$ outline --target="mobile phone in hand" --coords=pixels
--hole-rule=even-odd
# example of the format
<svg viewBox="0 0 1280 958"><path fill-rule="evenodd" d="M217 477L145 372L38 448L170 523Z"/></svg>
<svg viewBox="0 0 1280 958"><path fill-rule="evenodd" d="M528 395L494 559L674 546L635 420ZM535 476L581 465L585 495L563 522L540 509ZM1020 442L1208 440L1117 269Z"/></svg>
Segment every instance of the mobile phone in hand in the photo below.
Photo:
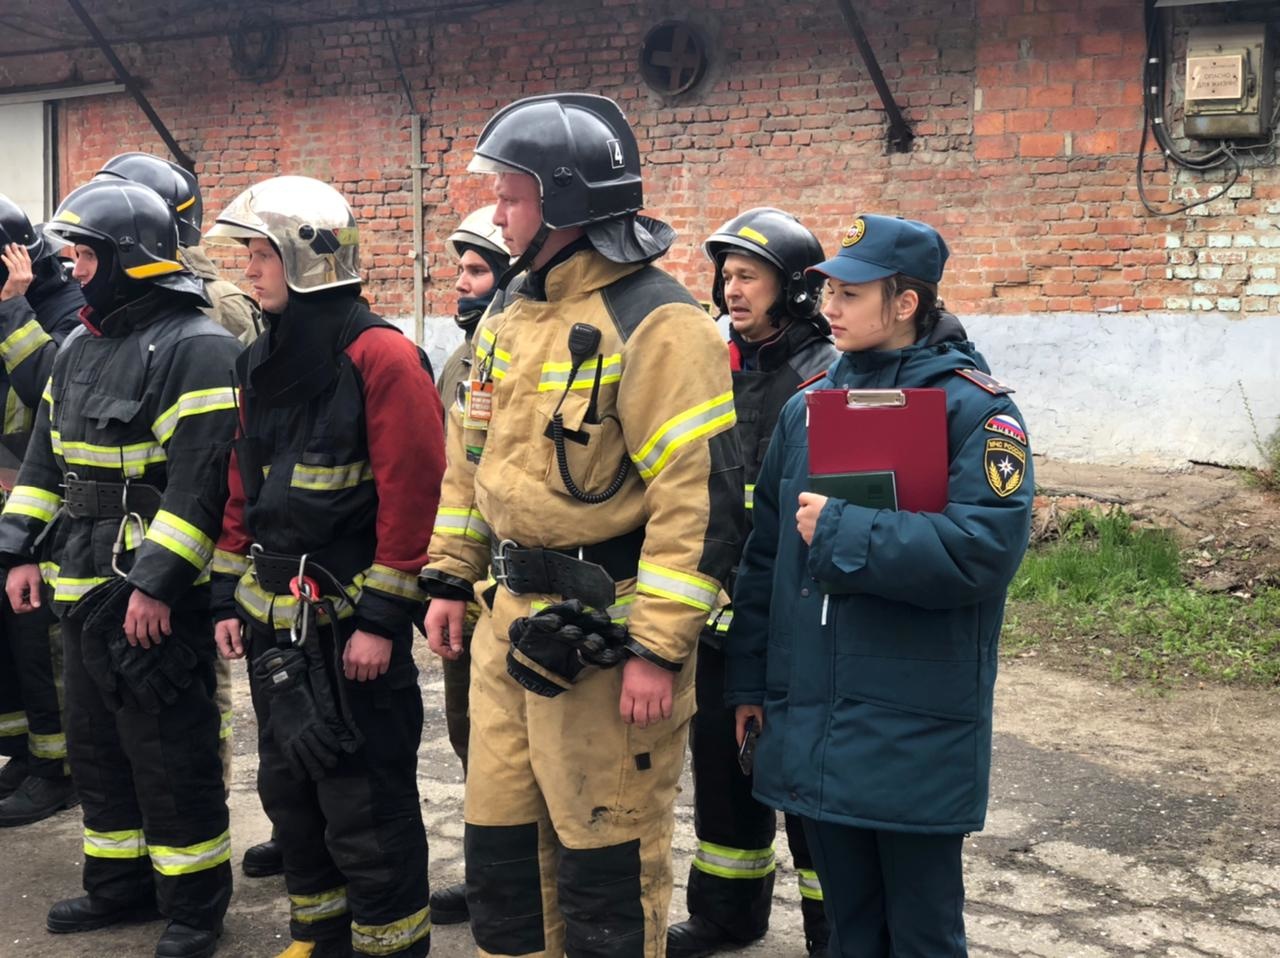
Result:
<svg viewBox="0 0 1280 958"><path fill-rule="evenodd" d="M738 752L738 763L744 775L750 776L753 770L755 749L760 732L756 716L750 716L746 721L743 740Z"/></svg>

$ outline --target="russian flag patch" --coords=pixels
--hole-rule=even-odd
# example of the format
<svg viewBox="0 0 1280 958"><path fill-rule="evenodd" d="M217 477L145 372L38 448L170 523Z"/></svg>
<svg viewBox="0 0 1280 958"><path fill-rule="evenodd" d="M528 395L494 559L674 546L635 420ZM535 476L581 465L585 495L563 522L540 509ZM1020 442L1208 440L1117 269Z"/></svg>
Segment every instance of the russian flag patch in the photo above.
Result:
<svg viewBox="0 0 1280 958"><path fill-rule="evenodd" d="M987 420L984 427L987 430L1010 438L1024 446L1028 445L1026 432L1019 422L1012 416L1002 414L994 416Z"/></svg>

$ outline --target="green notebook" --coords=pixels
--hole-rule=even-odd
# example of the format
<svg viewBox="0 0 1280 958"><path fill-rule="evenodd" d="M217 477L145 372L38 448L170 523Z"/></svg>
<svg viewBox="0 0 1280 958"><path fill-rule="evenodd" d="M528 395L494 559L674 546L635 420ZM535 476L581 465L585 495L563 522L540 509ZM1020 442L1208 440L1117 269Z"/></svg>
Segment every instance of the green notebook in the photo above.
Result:
<svg viewBox="0 0 1280 958"><path fill-rule="evenodd" d="M897 500L895 476L893 471L874 471L870 472L838 473L809 476L809 491L822 495L847 501L853 504L874 509L897 510Z"/></svg>

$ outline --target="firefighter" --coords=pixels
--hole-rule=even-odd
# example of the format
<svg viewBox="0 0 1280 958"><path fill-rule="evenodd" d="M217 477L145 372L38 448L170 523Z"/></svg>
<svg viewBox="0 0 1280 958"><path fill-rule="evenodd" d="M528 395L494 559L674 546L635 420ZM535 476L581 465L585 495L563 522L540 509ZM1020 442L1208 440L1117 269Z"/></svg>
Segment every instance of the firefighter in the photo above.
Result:
<svg viewBox="0 0 1280 958"><path fill-rule="evenodd" d="M223 278L200 245L202 236L203 202L196 175L179 165L154 155L140 152L121 153L106 162L95 178L116 178L139 183L155 190L168 204L177 225L181 260L204 282L205 292L211 305L204 308L204 313L245 344L251 343L260 331L260 311L256 302L238 287ZM218 685L216 698L220 713L220 752L226 788L229 795L233 765L231 742L233 717L230 661L218 656L215 665ZM283 872L282 856L277 842L269 840L247 848L242 859L242 869L248 877L263 877Z"/></svg>
<svg viewBox="0 0 1280 958"><path fill-rule="evenodd" d="M0 613L0 752L11 757L0 774L0 828L37 822L78 801L69 773L63 719L56 679L61 669L61 642L51 607L46 603L38 612L19 616L6 600ZM14 202L0 194L0 360L5 365L0 385L4 411L3 434L0 438L0 468L13 477L25 452L36 410L59 344L79 325L78 312L85 302L67 267Z"/></svg>
<svg viewBox="0 0 1280 958"><path fill-rule="evenodd" d="M446 246L457 267L455 289L459 295L456 319L465 339L446 360L439 378L439 391L446 409L445 423L448 427L447 405L457 400L458 388L470 379L473 332L496 293L496 281L510 265L510 254L492 217L496 207L489 205L467 215L446 241ZM448 736L452 747L466 771L469 728L468 707L470 672L470 640L480 610L475 603L469 603L464 627L462 655L455 659L443 659L445 711ZM464 884L456 884L434 891L431 898L432 923L439 925L465 922L468 918Z"/></svg>
<svg viewBox="0 0 1280 958"><path fill-rule="evenodd" d="M41 569L33 563L37 543L58 510L63 512L54 531L53 603L62 620L69 760L84 813L84 896L56 903L47 915L48 930L67 934L160 915L170 920L156 947L157 958L188 958L213 954L231 892L228 815L221 778L207 576L225 493L222 478L235 423L235 398L227 375L238 349L235 339L202 315L203 285L178 259L177 233L167 205L154 191L134 183L93 181L70 193L45 229L76 248L75 274L87 303L82 323L56 356L21 472L0 519L0 556L9 568L6 591L16 613L41 607Z"/></svg>
<svg viewBox="0 0 1280 958"><path fill-rule="evenodd" d="M708 238L703 249L715 267L713 301L729 320L729 350L738 423L735 428L743 450L747 515L750 520L755 479L783 405L803 382L825 371L837 358L827 322L820 313L822 277L804 272L825 258L818 239L791 215L775 208L756 208L732 218ZM721 642L733 618L731 605L715 611L702 632L696 679L698 710L690 726L697 848L689 873L687 896L690 919L670 927L666 948L669 958L696 958L761 938L767 930L774 889L776 811L752 798L752 779L738 767L733 710L724 705L724 655ZM828 936L820 888L799 818L786 816L788 842L798 875L806 943L810 955L824 955Z"/></svg>
<svg viewBox="0 0 1280 958"><path fill-rule="evenodd" d="M180 258L190 271L203 280L210 305L203 310L244 344L252 342L261 331L260 312L254 300L234 284L224 279L201 246L203 203L198 179L194 173L177 164L154 155L141 152L117 154L104 164L96 177L115 177L140 183L153 189L169 204L178 225Z"/></svg>
<svg viewBox="0 0 1280 958"><path fill-rule="evenodd" d="M466 883L472 933L484 955L659 956L665 949L674 804L694 698L696 640L736 556L743 524L742 481L726 347L693 296L651 263L669 248L675 233L665 224L643 217L638 148L626 119L611 99L583 94L556 94L523 99L498 111L481 133L470 170L495 174L495 220L516 260L507 274L529 273L503 289L476 331L474 367L462 403L450 406L449 467L423 583L432 597L426 621L431 649L449 659L461 655L466 602L475 593L483 604L472 642L471 727L465 807Z"/></svg>
<svg viewBox="0 0 1280 958"><path fill-rule="evenodd" d="M250 254L245 274L262 308L268 331L242 354L235 369L241 392L241 428L229 475L230 496L214 561L216 638L225 657L249 657L254 706L259 726L259 794L283 851L293 941L282 956L426 955L430 942L426 841L415 774L424 713L410 646L423 601L418 582L444 465L442 413L425 355L359 297L358 228L345 198L327 184L306 177L282 176L254 185L234 200L207 234L209 241L243 243Z"/></svg>

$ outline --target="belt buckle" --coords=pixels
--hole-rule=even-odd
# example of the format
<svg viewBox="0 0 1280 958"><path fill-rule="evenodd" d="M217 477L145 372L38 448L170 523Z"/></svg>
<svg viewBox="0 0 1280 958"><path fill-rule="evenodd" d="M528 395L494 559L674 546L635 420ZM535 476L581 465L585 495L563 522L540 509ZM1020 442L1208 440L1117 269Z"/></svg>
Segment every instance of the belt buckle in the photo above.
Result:
<svg viewBox="0 0 1280 958"><path fill-rule="evenodd" d="M79 482L79 476L73 471L67 471L64 475L63 480L60 486L64 491L63 502L63 506L67 515L72 518L80 518L83 516L72 506L70 496L71 488L71 484Z"/></svg>
<svg viewBox="0 0 1280 958"><path fill-rule="evenodd" d="M509 585L510 569L510 560L506 553L510 548L518 548L518 544L514 540L504 539L499 544L491 559L491 564L495 581L501 584L513 595L520 594Z"/></svg>

